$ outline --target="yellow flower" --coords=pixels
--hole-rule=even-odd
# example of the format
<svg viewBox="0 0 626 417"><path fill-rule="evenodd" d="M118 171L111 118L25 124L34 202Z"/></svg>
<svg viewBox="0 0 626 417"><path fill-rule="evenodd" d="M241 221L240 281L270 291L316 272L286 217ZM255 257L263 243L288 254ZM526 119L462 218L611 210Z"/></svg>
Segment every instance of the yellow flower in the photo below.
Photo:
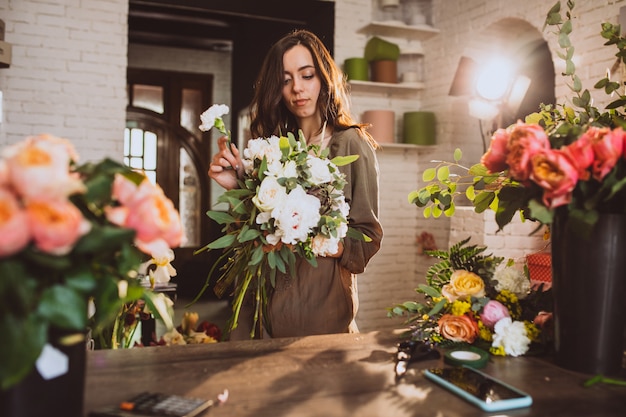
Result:
<svg viewBox="0 0 626 417"><path fill-rule="evenodd" d="M468 312L469 312L471 308L471 304L468 302L459 300L455 300L451 305L451 313L458 316L463 315Z"/></svg>
<svg viewBox="0 0 626 417"><path fill-rule="evenodd" d="M497 347L490 347L489 352L490 350L490 353L496 356L506 356L506 354L503 346L501 345Z"/></svg>
<svg viewBox="0 0 626 417"><path fill-rule="evenodd" d="M464 270L457 270L451 275L449 284L447 284L442 287L442 294L451 302L457 299L467 299L472 296L477 297L481 297L485 295L485 287L483 279L475 273Z"/></svg>
<svg viewBox="0 0 626 417"><path fill-rule="evenodd" d="M540 329L534 324L530 322L526 321L524 321L525 329L526 327L527 336L530 340L534 342L538 342L539 341Z"/></svg>
<svg viewBox="0 0 626 417"><path fill-rule="evenodd" d="M478 321L479 331L479 337L483 340L490 342L493 340L493 335L492 331L483 324L482 321Z"/></svg>

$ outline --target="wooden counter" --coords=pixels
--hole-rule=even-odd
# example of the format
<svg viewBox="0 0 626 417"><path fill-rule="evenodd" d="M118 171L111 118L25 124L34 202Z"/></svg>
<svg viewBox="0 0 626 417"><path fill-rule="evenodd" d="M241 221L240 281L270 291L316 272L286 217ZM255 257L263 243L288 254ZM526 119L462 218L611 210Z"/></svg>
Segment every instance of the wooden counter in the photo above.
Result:
<svg viewBox="0 0 626 417"><path fill-rule="evenodd" d="M395 384L393 356L398 338L392 332L375 332L364 334L346 334L184 346L139 348L128 350L102 350L89 352L85 400L85 412L117 403L145 390L212 399L226 388L231 396L225 404L211 409L205 415L236 417L245 416L266 417L289 416L307 417L360 416L423 416L434 417L485 416L489 415L423 377L419 370L429 367L443 366L443 359L413 363L403 382ZM549 363L544 359L530 357L510 358L491 358L484 371L532 395L532 407L498 414L510 416L573 417L581 416L622 417L626 412L626 387L599 384L586 388L581 385L589 376L564 370Z"/></svg>

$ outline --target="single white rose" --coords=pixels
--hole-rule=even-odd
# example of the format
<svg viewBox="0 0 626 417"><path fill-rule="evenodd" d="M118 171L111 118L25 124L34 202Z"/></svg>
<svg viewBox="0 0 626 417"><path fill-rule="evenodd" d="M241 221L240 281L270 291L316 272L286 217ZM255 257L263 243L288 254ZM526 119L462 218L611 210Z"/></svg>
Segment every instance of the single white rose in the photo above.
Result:
<svg viewBox="0 0 626 417"><path fill-rule="evenodd" d="M258 209L265 212L270 212L276 207L281 206L287 197L286 189L278 183L277 178L272 176L268 176L263 179L260 185L257 194L252 199L253 202Z"/></svg>

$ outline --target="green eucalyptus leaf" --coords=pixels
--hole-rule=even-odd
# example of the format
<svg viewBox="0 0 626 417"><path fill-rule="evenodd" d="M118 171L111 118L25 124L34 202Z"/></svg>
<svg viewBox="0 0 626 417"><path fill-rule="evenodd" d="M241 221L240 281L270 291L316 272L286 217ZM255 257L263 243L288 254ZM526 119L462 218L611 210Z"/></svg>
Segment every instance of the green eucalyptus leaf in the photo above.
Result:
<svg viewBox="0 0 626 417"><path fill-rule="evenodd" d="M208 249L222 249L230 246L235 242L236 238L235 236L231 234L227 234L215 240L209 244L207 245Z"/></svg>
<svg viewBox="0 0 626 417"><path fill-rule="evenodd" d="M448 179L450 175L450 171L448 166L441 166L437 171L437 179L440 181L444 181Z"/></svg>
<svg viewBox="0 0 626 417"><path fill-rule="evenodd" d="M209 211L205 214L210 218L219 224L230 224L234 222L235 222L235 218L233 216L226 212L218 211Z"/></svg>
<svg viewBox="0 0 626 417"><path fill-rule="evenodd" d="M329 162L331 162L337 166L344 166L349 164L355 161L359 158L359 155L350 155L348 156L338 156L334 158Z"/></svg>
<svg viewBox="0 0 626 417"><path fill-rule="evenodd" d="M460 148L456 148L453 155L454 161L457 162L461 160L462 156L462 152Z"/></svg>
<svg viewBox="0 0 626 417"><path fill-rule="evenodd" d="M428 168L423 172L422 176L422 180L426 182L432 181L436 176L437 174L437 170L434 168Z"/></svg>

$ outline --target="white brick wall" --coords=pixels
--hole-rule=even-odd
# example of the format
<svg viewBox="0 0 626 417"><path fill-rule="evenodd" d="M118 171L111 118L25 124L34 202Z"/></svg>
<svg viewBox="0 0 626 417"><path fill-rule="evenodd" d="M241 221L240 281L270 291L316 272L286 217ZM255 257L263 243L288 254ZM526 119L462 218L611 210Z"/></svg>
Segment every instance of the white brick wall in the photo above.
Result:
<svg viewBox="0 0 626 417"><path fill-rule="evenodd" d="M127 64L156 66L157 53L179 54L175 51L133 46L127 51L127 23L128 0L1 0L0 17L6 24L5 40L13 45L13 62L9 69L0 69L0 90L4 95L0 132L0 146L20 140L25 136L45 131L72 139L83 159L99 158L105 155L117 157L121 154L126 105L125 76ZM398 119L396 132L400 135L400 114L412 110L430 110L436 112L438 145L430 149L387 147L379 152L381 172L381 219L386 233L382 249L359 280L361 305L357 321L362 331L388 326L397 326L398 322L386 318L385 307L410 298L432 260L417 254L416 236L425 231L433 234L439 248L444 249L459 231L455 223L450 235L450 219L424 219L417 208L408 204L406 194L418 185L422 171L432 159L450 159L454 148L461 147L466 155L463 161L467 166L477 161L483 149L477 121L468 117L465 103L447 95L460 57L476 49L476 42L493 42L506 37L508 31L487 31L506 18L514 18L535 29L535 35L549 40L557 74L563 69L557 55L555 38L541 32L545 15L555 1L533 0L514 2L507 0L432 0L432 22L441 34L422 42L426 88L423 92L394 96L365 93L352 94L353 112L358 116L366 109L385 108L394 110ZM578 74L586 87L592 90L595 82L614 61L614 50L602 47L603 39L598 35L602 21L616 22L620 7L626 6L626 0L598 0L577 3L572 40L576 48ZM359 31L374 17L379 17L377 0L336 0L335 57L340 66L349 57L362 56L368 37ZM493 223L484 225L486 243L501 256L520 257L519 249L528 243L522 231L493 236ZM213 56L199 54L195 63L180 56L169 62L182 62L181 71L197 71L197 61L208 65ZM557 75L557 96L562 100L569 92L563 79ZM602 92L592 92L597 105L607 101ZM225 102L228 95L216 88L216 101ZM161 61L158 68L176 69ZM471 214L471 223L485 221ZM227 73L215 81L227 83ZM461 222L461 215L452 219ZM512 254L500 253L500 248Z"/></svg>
<svg viewBox="0 0 626 417"><path fill-rule="evenodd" d="M0 89L3 93L3 113L0 128L0 146L18 141L29 135L45 132L71 139L83 160L100 158L104 155L119 158L122 148L123 131L125 127L128 0L3 0L0 4L0 17L6 24L5 41L12 44L13 56L10 68L0 70Z"/></svg>

